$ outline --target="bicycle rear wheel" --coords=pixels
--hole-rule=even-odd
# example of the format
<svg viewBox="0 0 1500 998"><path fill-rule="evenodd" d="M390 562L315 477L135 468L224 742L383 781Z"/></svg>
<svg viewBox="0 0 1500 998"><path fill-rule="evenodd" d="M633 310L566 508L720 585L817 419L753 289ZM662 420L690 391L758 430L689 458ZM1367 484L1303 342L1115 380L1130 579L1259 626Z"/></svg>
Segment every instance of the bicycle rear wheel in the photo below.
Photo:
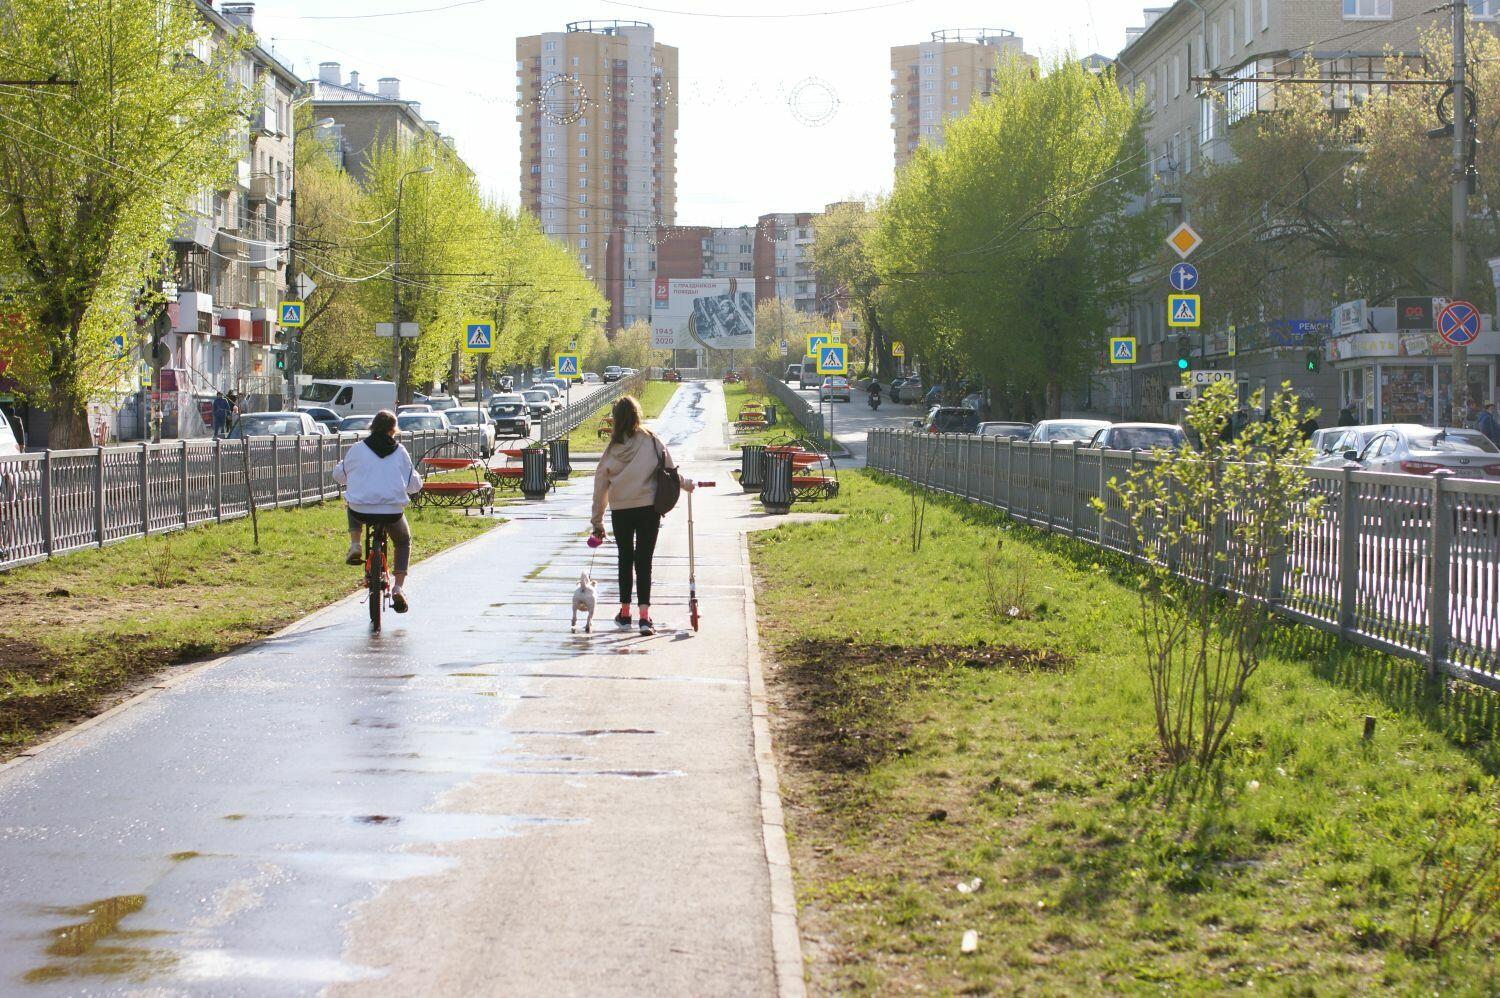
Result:
<svg viewBox="0 0 1500 998"><path fill-rule="evenodd" d="M385 539L383 529L377 526L366 526L366 574L367 598L372 633L380 633L384 594L385 561L384 557Z"/></svg>

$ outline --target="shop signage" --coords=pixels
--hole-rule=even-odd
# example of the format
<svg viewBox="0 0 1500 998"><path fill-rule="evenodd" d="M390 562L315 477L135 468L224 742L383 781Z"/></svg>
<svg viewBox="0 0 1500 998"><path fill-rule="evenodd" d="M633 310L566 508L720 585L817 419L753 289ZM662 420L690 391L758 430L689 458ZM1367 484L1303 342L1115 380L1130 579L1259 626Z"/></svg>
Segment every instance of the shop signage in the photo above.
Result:
<svg viewBox="0 0 1500 998"><path fill-rule="evenodd" d="M1401 331L1410 330L1432 330L1436 328L1436 317L1448 303L1449 299L1425 296L1423 297L1397 297L1396 302L1396 328Z"/></svg>
<svg viewBox="0 0 1500 998"><path fill-rule="evenodd" d="M1366 330L1368 308L1365 300L1361 299L1340 304L1335 307L1332 321L1334 334L1340 336L1361 333Z"/></svg>

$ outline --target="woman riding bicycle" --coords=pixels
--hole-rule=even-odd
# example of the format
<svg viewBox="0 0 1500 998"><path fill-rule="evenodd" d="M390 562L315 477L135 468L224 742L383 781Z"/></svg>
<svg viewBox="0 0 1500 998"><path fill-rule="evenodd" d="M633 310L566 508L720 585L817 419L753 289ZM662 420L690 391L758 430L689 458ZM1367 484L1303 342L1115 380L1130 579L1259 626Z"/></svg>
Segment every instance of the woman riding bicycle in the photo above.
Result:
<svg viewBox="0 0 1500 998"><path fill-rule="evenodd" d="M411 497L422 490L422 480L415 472L410 454L396 441L399 434L395 413L383 409L373 417L368 436L350 449L333 471L333 479L345 489L350 545L345 561L352 565L363 565L362 534L365 524L383 524L394 548L394 586L391 592L391 607L398 613L406 613L409 605L402 591L410 560L411 532L403 512Z"/></svg>

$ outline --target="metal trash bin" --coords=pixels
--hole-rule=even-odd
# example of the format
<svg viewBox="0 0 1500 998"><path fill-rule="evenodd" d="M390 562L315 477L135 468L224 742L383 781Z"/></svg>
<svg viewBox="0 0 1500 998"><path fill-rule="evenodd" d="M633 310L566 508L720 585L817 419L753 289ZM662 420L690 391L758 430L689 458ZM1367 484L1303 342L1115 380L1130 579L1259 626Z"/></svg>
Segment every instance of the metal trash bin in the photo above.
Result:
<svg viewBox="0 0 1500 998"><path fill-rule="evenodd" d="M782 514L789 512L794 498L792 485L793 469L792 457L790 453L767 453L764 462L764 480L761 491L762 505L767 513Z"/></svg>
<svg viewBox="0 0 1500 998"><path fill-rule="evenodd" d="M521 490L526 499L539 500L545 498L551 484L548 475L548 462L546 450L538 448L527 448L522 453L522 475Z"/></svg>
<svg viewBox="0 0 1500 998"><path fill-rule="evenodd" d="M741 468L740 483L745 492L760 491L764 481L766 456L764 445L744 445L741 449Z"/></svg>
<svg viewBox="0 0 1500 998"><path fill-rule="evenodd" d="M549 442L549 451L553 480L567 480L571 473L569 440L564 436Z"/></svg>
<svg viewBox="0 0 1500 998"><path fill-rule="evenodd" d="M765 421L767 426L775 425L777 417L776 405L767 403L765 407L765 413L766 417Z"/></svg>

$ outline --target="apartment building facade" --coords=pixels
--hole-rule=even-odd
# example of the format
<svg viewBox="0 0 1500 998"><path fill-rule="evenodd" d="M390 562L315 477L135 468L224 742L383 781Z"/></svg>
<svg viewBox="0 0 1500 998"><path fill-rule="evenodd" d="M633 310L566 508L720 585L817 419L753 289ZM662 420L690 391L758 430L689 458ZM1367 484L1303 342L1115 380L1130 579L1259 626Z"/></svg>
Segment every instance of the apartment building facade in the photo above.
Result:
<svg viewBox="0 0 1500 998"><path fill-rule="evenodd" d="M653 280L657 275L657 229L676 225L677 48L657 43L652 25L640 21L593 20L568 23L565 30L516 39L517 102L521 136L521 188L523 205L537 216L546 234L566 244L611 303L609 328L620 329L636 321L650 321Z"/></svg>
<svg viewBox="0 0 1500 998"><path fill-rule="evenodd" d="M170 381L182 392L234 391L263 406L282 396L283 382L273 363L272 348L280 339L277 307L286 294L285 255L290 233L294 134L292 104L301 81L268 50L256 44L229 68L230 83L249 89L258 98L252 116L231 140L238 155L232 181L221 189L203 192L187 207L174 235L176 299L167 308ZM195 0L197 9L212 29L192 55L207 63L216 47L242 28L253 30L254 4L223 4L218 10L202 0Z"/></svg>
<svg viewBox="0 0 1500 998"><path fill-rule="evenodd" d="M350 71L345 79L341 63L324 62L319 65L319 77L307 84L313 121L332 119L333 124L320 132L317 138L327 145L336 162L362 184L366 181L368 164L373 151L383 144L392 142L402 148L424 140L440 141L453 149L454 139L442 133L439 121L423 118L421 102L403 99L400 79L388 76L380 78L373 91L364 84L358 71Z"/></svg>
<svg viewBox="0 0 1500 998"><path fill-rule="evenodd" d="M1248 116L1275 111L1276 84L1251 82L1257 78L1301 75L1310 56L1323 74L1349 80L1326 88L1330 107L1336 110L1380 90L1387 47L1399 54L1415 54L1419 33L1450 16L1416 0L1178 0L1170 6L1146 9L1144 24L1127 32L1127 42L1114 61L1118 85L1141 92L1151 111L1141 163L1151 177L1147 202L1163 209L1169 228L1194 218L1182 190L1193 173L1230 155L1229 131ZM1306 349L1331 335L1330 298L1286 302L1254 325L1203 330L1187 337L1195 367L1235 370L1245 390L1288 381L1326 413L1336 413L1344 401L1332 370L1307 370ZM1175 256L1164 256L1136 277L1134 292L1123 302L1114 335L1136 337L1138 363L1124 368L1104 365L1094 383L1093 408L1108 412L1174 420L1179 413L1167 400L1167 388L1178 383L1177 354L1180 331L1166 326L1167 271ZM1223 98L1210 99L1201 78L1210 76L1225 80L1213 86ZM1204 253L1213 250L1217 233L1202 231ZM1214 289L1204 285L1197 290L1208 300Z"/></svg>
<svg viewBox="0 0 1500 998"><path fill-rule="evenodd" d="M799 312L819 312L819 292L817 276L813 263L814 223L817 213L783 213L762 214L757 221L752 261L756 282L757 300L778 299L791 302Z"/></svg>
<svg viewBox="0 0 1500 998"><path fill-rule="evenodd" d="M944 122L967 113L973 101L992 92L1001 58L1035 60L1024 52L1022 39L1007 29L949 29L934 31L927 42L891 47L891 125L894 135L895 165L897 171L906 164L923 141L941 145Z"/></svg>

